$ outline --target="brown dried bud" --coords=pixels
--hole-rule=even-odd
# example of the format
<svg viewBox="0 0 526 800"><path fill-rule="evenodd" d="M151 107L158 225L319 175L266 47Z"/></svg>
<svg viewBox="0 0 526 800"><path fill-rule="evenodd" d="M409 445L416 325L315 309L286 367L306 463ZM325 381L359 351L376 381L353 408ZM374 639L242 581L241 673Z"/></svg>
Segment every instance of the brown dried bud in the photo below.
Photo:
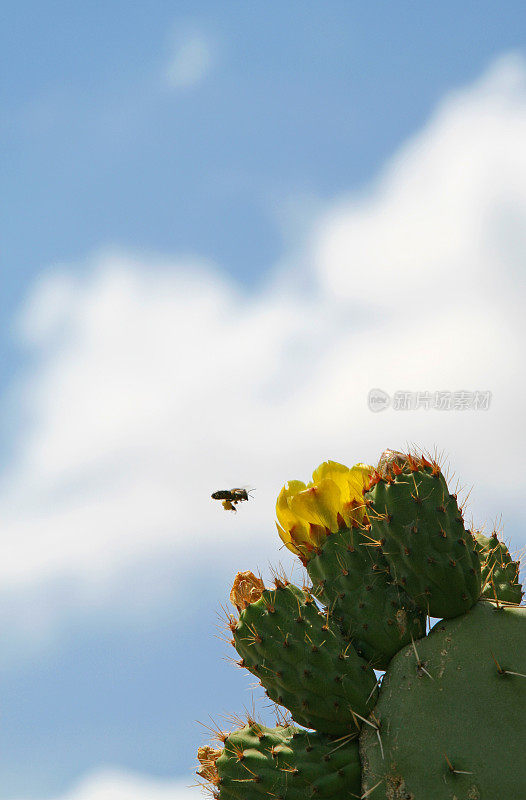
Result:
<svg viewBox="0 0 526 800"><path fill-rule="evenodd" d="M242 611L251 603L257 602L261 597L265 589L263 581L248 570L244 572L240 572L236 575L230 597L232 604L236 606L238 613Z"/></svg>
<svg viewBox="0 0 526 800"><path fill-rule="evenodd" d="M198 760L201 766L197 771L198 775L216 785L219 783L219 777L216 762L218 758L222 753L222 749L214 749L207 745L199 748L197 754Z"/></svg>
<svg viewBox="0 0 526 800"><path fill-rule="evenodd" d="M386 449L381 455L377 467L377 472L383 477L387 476L392 466L395 464L400 467L402 467L407 463L408 457L407 455L401 452L390 449Z"/></svg>

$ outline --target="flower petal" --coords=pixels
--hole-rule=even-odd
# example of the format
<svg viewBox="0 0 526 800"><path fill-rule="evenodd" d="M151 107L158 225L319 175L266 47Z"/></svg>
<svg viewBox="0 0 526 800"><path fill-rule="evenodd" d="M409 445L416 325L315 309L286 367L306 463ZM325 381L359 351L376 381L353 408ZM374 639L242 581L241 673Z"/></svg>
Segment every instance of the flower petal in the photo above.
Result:
<svg viewBox="0 0 526 800"><path fill-rule="evenodd" d="M312 477L312 481L310 485L314 485L323 479L327 477L334 479L334 476L338 474L344 474L349 471L349 467L334 461L328 460L319 465L314 471Z"/></svg>
<svg viewBox="0 0 526 800"><path fill-rule="evenodd" d="M342 514L346 524L350 526L354 522L363 523L366 516L366 509L363 498L363 490L368 481L373 468L363 464L358 464L349 470L347 477L348 487L343 505Z"/></svg>
<svg viewBox="0 0 526 800"><path fill-rule="evenodd" d="M283 528L276 521L276 526L280 537L286 547L292 552L296 555L300 555L301 551L293 544L289 531Z"/></svg>
<svg viewBox="0 0 526 800"><path fill-rule="evenodd" d="M282 488L278 496L276 504L276 514L281 527L287 529L296 523L296 517L291 511L289 505L289 499L302 490L306 488L306 484L301 481L293 480L285 484Z"/></svg>
<svg viewBox="0 0 526 800"><path fill-rule="evenodd" d="M358 495L362 496L364 487L367 484L374 469L372 466L361 463L358 463L349 470L349 480Z"/></svg>
<svg viewBox="0 0 526 800"><path fill-rule="evenodd" d="M336 531L338 527L337 515L341 504L340 490L333 480L325 478L316 484L294 495L289 501L289 507L297 516L315 525L321 525L332 531Z"/></svg>

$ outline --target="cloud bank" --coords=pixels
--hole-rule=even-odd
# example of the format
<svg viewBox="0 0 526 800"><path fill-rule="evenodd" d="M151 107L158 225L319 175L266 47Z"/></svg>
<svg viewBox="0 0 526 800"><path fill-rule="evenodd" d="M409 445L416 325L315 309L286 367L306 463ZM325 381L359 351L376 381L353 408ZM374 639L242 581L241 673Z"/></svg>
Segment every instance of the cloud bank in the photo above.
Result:
<svg viewBox="0 0 526 800"><path fill-rule="evenodd" d="M445 450L465 486L475 485L470 499L477 521L517 521L520 515L521 434L526 386L523 367L526 198L526 65L511 56L498 63L475 84L445 99L422 130L396 154L365 193L338 199L320 214L305 245L303 264L281 269L257 294L245 294L209 263L112 250L95 253L80 272L66 267L45 273L24 307L16 332L31 354L34 367L14 390L25 424L0 481L0 508L5 542L0 567L2 586L17 589L64 576L112 583L120 570L150 557L171 558L187 570L205 553L215 559L262 558L279 548L273 528L273 503L283 481L305 477L323 459L373 462L385 446L402 447L408 442ZM493 396L489 411L368 411L366 394L375 386L387 391L490 390ZM255 498L233 517L208 498L212 490L247 483L257 487Z"/></svg>
<svg viewBox="0 0 526 800"><path fill-rule="evenodd" d="M185 785L180 781L160 780L124 772L105 770L89 775L70 791L55 800L194 800L199 797L199 793L196 789Z"/></svg>

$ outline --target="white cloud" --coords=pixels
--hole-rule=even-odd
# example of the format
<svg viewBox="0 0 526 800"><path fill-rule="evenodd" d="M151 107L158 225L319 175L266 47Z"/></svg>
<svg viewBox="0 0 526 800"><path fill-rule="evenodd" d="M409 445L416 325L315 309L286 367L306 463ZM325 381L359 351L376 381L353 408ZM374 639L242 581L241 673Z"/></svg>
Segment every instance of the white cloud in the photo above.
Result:
<svg viewBox="0 0 526 800"><path fill-rule="evenodd" d="M283 272L258 295L246 295L206 264L113 252L96 254L83 278L64 270L43 278L28 301L19 330L38 361L18 393L28 425L0 482L0 510L4 539L0 576L2 586L20 587L62 574L99 580L156 553L191 569L204 551L244 568L261 564L262 553L280 555L273 527L273 502L280 485L288 478L305 477L320 460L373 461L385 446L402 447L406 441L443 448L465 484L475 486L470 500L478 522L503 514L504 523L521 516L523 400L526 390L523 366L524 238L526 219L526 66L516 58L498 63L479 83L446 99L426 127L395 156L366 195L338 201L321 215L308 249L315 282L300 290ZM369 412L365 404L369 388L396 390L491 389L494 403L488 412ZM208 498L212 490L244 483L257 486L256 497L233 517Z"/></svg>
<svg viewBox="0 0 526 800"><path fill-rule="evenodd" d="M509 290L510 272L514 272L523 254L524 239L518 240L526 202L526 147L526 79L524 62L516 56L500 60L482 81L470 89L445 98L426 127L397 153L367 196L350 199L329 211L321 227L315 257L322 284L335 299L363 303L365 296L369 306L387 312L395 305L412 306L412 313L420 313L416 303L424 303L423 312L440 303L441 307L464 304L472 294L491 305Z"/></svg>
<svg viewBox="0 0 526 800"><path fill-rule="evenodd" d="M187 89L196 86L206 78L213 64L213 49L209 38L200 33L195 32L187 35L185 39L178 39L174 44L171 57L165 71L165 79L168 86L175 89Z"/></svg>
<svg viewBox="0 0 526 800"><path fill-rule="evenodd" d="M186 784L180 781L156 779L135 774L106 770L89 775L70 791L56 799L59 800L196 800L200 797L199 790L191 786L192 780Z"/></svg>

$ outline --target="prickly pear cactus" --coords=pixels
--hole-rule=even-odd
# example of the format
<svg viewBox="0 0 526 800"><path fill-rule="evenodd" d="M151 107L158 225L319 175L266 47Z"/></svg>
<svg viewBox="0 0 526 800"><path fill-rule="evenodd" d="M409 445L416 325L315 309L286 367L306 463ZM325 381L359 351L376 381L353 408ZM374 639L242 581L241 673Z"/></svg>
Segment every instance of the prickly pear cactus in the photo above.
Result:
<svg viewBox="0 0 526 800"><path fill-rule="evenodd" d="M360 739L364 791L373 799L410 800L442 798L462 800L519 798L526 796L526 759L524 755L526 716L526 608L498 606L490 601L478 602L465 616L439 622L428 635L413 646L405 647L392 661L382 684L381 696L374 712L373 726L365 726Z"/></svg>
<svg viewBox="0 0 526 800"><path fill-rule="evenodd" d="M238 614L229 616L229 627L243 667L255 674L271 700L286 707L303 730L286 721L271 729L251 719L230 734L220 734L223 748L201 747L198 773L218 800L256 800L263 797L290 800L313 798L392 800L522 800L526 795L526 608L520 604L519 565L494 533L490 538L466 530L460 509L437 463L421 456L386 450L375 469L360 463L351 469L330 461L318 466L309 485L296 480L284 485L277 502L278 533L287 547L299 557L313 583L302 590L281 578L271 590L250 572L238 573L230 596ZM387 668L379 692L372 667ZM427 613L442 618L426 636Z"/></svg>
<svg viewBox="0 0 526 800"><path fill-rule="evenodd" d="M246 800L250 798L286 798L290 800L303 800L308 797L337 800L360 795L361 773L357 740L345 739L337 741L323 734L301 730L289 724L270 729L250 719L247 725L224 737L224 748L214 749L207 747L200 748L198 755L200 766L198 774L210 782L217 790L222 800Z"/></svg>

